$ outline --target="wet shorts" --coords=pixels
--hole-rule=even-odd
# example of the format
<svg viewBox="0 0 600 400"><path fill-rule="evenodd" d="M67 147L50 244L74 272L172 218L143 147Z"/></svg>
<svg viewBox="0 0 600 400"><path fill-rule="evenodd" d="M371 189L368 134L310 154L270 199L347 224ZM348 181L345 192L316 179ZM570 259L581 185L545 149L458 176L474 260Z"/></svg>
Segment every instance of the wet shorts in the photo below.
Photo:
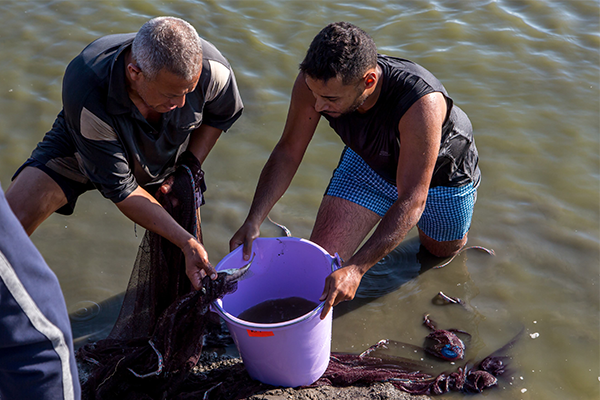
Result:
<svg viewBox="0 0 600 400"><path fill-rule="evenodd" d="M34 158L29 158L15 173L12 178L13 181L21 171L26 167L34 167L44 172L52 178L60 187L64 193L67 199L67 204L56 211L57 213L65 215L70 215L73 213L78 197L86 191L95 189L95 186L91 182L85 183L74 181L60 174Z"/></svg>
<svg viewBox="0 0 600 400"><path fill-rule="evenodd" d="M339 165L335 170L325 194L346 199L370 210L382 217L397 199L398 195L396 186L389 183L367 165L365 161L353 151L346 147L342 153ZM477 190L472 183L459 187L451 187L439 186L429 189L425 209L417 225L427 236L437 241L461 240L470 228L473 209L476 200Z"/></svg>

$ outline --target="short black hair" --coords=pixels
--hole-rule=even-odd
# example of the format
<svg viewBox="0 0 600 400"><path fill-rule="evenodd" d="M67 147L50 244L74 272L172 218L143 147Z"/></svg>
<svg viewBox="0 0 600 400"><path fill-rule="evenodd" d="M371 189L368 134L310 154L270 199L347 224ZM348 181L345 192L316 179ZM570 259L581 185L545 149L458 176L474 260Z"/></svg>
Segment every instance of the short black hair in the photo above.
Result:
<svg viewBox="0 0 600 400"><path fill-rule="evenodd" d="M358 27L348 22L336 22L328 25L317 34L310 45L306 55L300 66L300 71L314 79L326 81L339 75L345 85L358 81L369 68L377 67L377 50L373 39L364 31Z"/></svg>

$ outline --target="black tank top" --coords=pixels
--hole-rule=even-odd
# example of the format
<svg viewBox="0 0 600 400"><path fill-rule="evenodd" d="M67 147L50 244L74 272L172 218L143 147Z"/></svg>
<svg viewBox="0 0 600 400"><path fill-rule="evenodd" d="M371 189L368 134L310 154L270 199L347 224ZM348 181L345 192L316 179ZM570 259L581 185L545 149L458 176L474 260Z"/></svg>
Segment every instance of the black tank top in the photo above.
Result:
<svg viewBox="0 0 600 400"><path fill-rule="evenodd" d="M362 157L366 163L387 181L396 185L396 176L400 147L398 126L401 118L410 107L420 98L432 92L440 92L445 96L448 108L446 119L443 125L440 149L430 187L443 186L462 186L473 181L477 187L481 178L478 163L478 155L473 136L472 126L466 114L454 104L442 84L426 69L408 60L379 55L378 64L383 71L381 92L376 104L364 114L355 111L336 118L323 114L330 124L346 145Z"/></svg>

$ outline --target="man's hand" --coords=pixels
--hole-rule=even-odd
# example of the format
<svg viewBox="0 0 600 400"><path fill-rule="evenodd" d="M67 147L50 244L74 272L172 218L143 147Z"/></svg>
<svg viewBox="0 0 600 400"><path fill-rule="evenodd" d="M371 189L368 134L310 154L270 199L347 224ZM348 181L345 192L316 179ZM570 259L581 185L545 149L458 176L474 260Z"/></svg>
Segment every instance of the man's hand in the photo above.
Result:
<svg viewBox="0 0 600 400"><path fill-rule="evenodd" d="M175 178L173 174L171 174L165 179L161 185L157 190L155 196L155 198L160 200L165 196L167 196L170 192L171 194L173 184L175 180ZM177 198L173 197L171 200L173 206L175 207L178 205L179 201Z"/></svg>
<svg viewBox="0 0 600 400"><path fill-rule="evenodd" d="M260 233L259 225L251 222L246 221L239 230L235 233L230 241L230 251L232 251L241 245L243 245L243 260L248 261L252 252L252 245L254 240L259 237Z"/></svg>
<svg viewBox="0 0 600 400"><path fill-rule="evenodd" d="M324 319L331 309L336 305L343 301L348 301L353 299L360 283L363 275L358 269L352 266L345 266L333 272L326 278L323 292L319 300L326 302L319 318Z"/></svg>
<svg viewBox="0 0 600 400"><path fill-rule="evenodd" d="M190 238L181 249L185 256L186 274L190 280L195 290L198 290L202 288L202 280L206 275L210 275L213 280L217 278L217 274L215 269L210 263L208 259L208 255L204 247L194 238Z"/></svg>
<svg viewBox="0 0 600 400"><path fill-rule="evenodd" d="M161 185L158 190L161 193L165 195L171 192L173 183L174 183L174 176L171 174L165 179ZM157 191L157 195L159 194Z"/></svg>

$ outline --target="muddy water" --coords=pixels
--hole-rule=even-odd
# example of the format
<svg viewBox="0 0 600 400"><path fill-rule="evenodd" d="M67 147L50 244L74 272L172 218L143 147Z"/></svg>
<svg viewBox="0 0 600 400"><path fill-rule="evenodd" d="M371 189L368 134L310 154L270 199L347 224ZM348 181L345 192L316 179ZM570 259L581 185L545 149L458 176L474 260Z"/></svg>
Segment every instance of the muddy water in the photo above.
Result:
<svg viewBox="0 0 600 400"><path fill-rule="evenodd" d="M207 203L203 210L203 227L210 258L214 265L228 252L228 241L245 217L261 169L283 128L291 86L304 52L316 32L330 21L345 20L358 24L373 36L382 53L414 60L434 73L473 122L483 176L470 235L470 244L495 249L496 257L470 250L440 270L420 252L414 233L370 274L357 299L336 311L333 328L333 351L361 351L383 338L420 345L429 331L421 323L426 312L441 326L466 330L474 337L467 348L467 359L477 359L498 348L523 327L512 378L485 399L599 399L600 365L599 237L600 233L599 6L596 0L363 1L359 2L246 0L242 1L27 1L7 0L0 3L0 183L6 189L11 176L51 125L60 107L61 76L67 63L89 42L104 34L136 31L149 17L168 14L186 18L232 62L246 107L241 120L221 139L205 164L208 184ZM95 192L82 196L73 217L53 216L36 231L32 238L60 280L69 309L75 311L83 305L96 314L95 304L125 289L142 234L109 202ZM321 123L294 182L270 216L289 227L295 236L308 237L323 192L343 146L326 123ZM438 306L430 300L440 291L462 298L466 306ZM275 227L264 225L263 236L281 235Z"/></svg>

